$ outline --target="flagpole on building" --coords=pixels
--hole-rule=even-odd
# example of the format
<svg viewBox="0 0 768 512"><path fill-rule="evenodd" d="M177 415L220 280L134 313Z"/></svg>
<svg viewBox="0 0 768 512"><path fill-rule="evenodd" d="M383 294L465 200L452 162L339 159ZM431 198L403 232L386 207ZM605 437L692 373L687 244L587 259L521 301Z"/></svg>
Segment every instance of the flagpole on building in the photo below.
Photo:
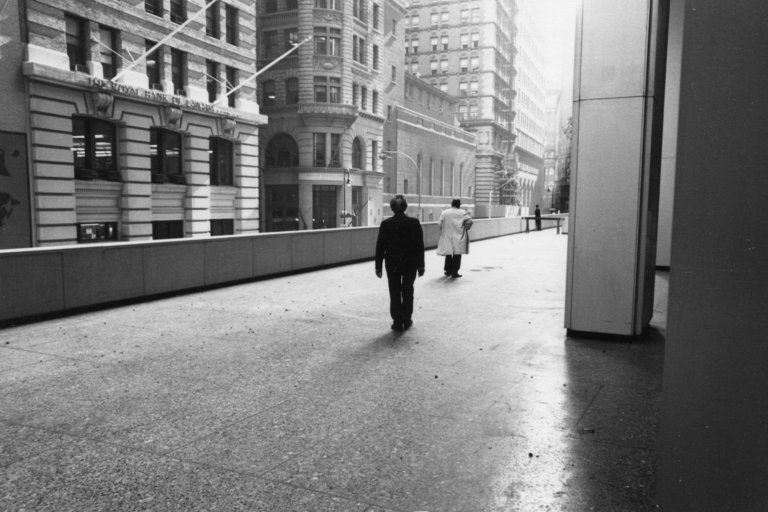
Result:
<svg viewBox="0 0 768 512"><path fill-rule="evenodd" d="M210 7L218 2L218 0L211 0L205 7L198 11L152 47L140 56L116 75L111 81L115 82L122 77L139 63L147 58L147 56L159 48L171 39L178 33L202 14Z"/></svg>

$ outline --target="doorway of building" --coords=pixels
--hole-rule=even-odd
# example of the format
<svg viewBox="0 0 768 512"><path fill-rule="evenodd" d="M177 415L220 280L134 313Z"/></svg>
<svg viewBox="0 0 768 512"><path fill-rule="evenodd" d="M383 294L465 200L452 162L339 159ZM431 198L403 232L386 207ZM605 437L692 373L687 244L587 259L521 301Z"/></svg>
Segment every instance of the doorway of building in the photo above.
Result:
<svg viewBox="0 0 768 512"><path fill-rule="evenodd" d="M294 231L299 229L299 202L298 198L299 192L298 185L270 185L266 187L266 198L267 202L266 207L266 226L268 232Z"/></svg>
<svg viewBox="0 0 768 512"><path fill-rule="evenodd" d="M313 185L313 229L328 229L337 227L336 219L337 213L337 186L325 185Z"/></svg>

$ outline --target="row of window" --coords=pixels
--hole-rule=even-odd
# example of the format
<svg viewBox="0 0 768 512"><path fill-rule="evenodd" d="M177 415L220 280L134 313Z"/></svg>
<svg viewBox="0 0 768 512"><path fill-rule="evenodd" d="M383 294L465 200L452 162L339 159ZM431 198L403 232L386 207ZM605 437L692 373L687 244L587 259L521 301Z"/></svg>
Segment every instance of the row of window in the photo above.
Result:
<svg viewBox="0 0 768 512"><path fill-rule="evenodd" d="M102 222L100 223L81 223L77 224L77 237L78 243L96 243L112 241L119 241L118 222ZM174 221L156 221L152 222L152 236L153 240L184 238L184 220L176 220ZM234 219L211 219L209 222L211 236L225 236L234 234Z"/></svg>
<svg viewBox="0 0 768 512"><path fill-rule="evenodd" d="M353 4L353 16L364 23L368 21L367 0L352 0ZM342 0L315 0L314 8L343 11ZM270 14L279 12L279 2L282 0L265 0L265 14ZM374 29L378 29L380 21L380 6L374 2L372 9L372 25ZM298 10L298 0L285 0L285 11Z"/></svg>
<svg viewBox="0 0 768 512"><path fill-rule="evenodd" d="M459 49L465 50L472 48L479 48L480 38L479 32L474 32L471 34L465 33L460 35L459 44ZM430 47L432 52L449 50L449 38L446 34L441 36L433 35L430 39ZM405 42L405 51L406 55L419 53L420 43L420 38L416 36Z"/></svg>
<svg viewBox="0 0 768 512"><path fill-rule="evenodd" d="M482 21L479 7L475 6L471 9L467 7L462 7L460 14L460 23L476 23ZM441 12L434 12L430 13L430 27L436 27L442 25L448 25L450 22L450 14L448 10L445 10ZM420 15L417 13L408 18L406 18L407 28L420 28Z"/></svg>
<svg viewBox="0 0 768 512"><path fill-rule="evenodd" d="M117 147L117 127L115 123L101 119L75 115L72 119L72 150L76 177L80 179L89 179L98 178L116 181L120 181ZM183 172L183 137L181 133L161 128L150 128L150 138L149 149L151 178L153 182L170 182L180 184L185 183ZM211 185L232 186L234 182L234 141L218 137L209 137L209 168Z"/></svg>
<svg viewBox="0 0 768 512"><path fill-rule="evenodd" d="M313 167L341 167L342 155L342 134L336 133L312 133L313 145ZM277 135L270 140L265 153L265 163L267 167L299 167L299 151L297 143L290 135L284 133ZM366 161L365 142L357 136L353 141L351 159L353 168L360 169L366 169ZM371 141L371 162L376 162L378 157L378 141Z"/></svg>
<svg viewBox="0 0 768 512"><path fill-rule="evenodd" d="M145 67L150 89L163 90L162 80L165 75L165 66L170 66L170 73L173 90L169 92L176 95L186 96L185 86L188 80L187 74L188 68L187 53L176 49L170 49L170 62L165 62L165 53L162 47L158 47L147 55ZM90 38L86 36L87 24L85 20L68 15L65 18L67 52L71 70L85 73ZM114 78L121 61L120 51L118 41L120 32L108 27L100 26L96 43L99 48L99 59L103 72L103 78L108 79ZM220 64L214 61L206 60L206 82L209 102L215 102L222 88L228 93L236 86L238 71L233 67L225 66L225 80L223 84L219 78ZM158 44L150 40L145 40L145 51L149 52ZM235 108L235 94L228 94L228 106Z"/></svg>
<svg viewBox="0 0 768 512"><path fill-rule="evenodd" d="M463 188L464 182L463 163L459 164L458 189L453 188L456 185L454 161L450 161L450 168L448 180L446 180L445 162L441 158L439 175L436 171L433 158L430 156L429 163L428 173L422 173L422 184L417 182L415 193L423 193L427 195L436 195L440 196L447 195L453 196L457 190L460 195ZM387 179L385 187L385 193L397 193L392 187L391 179ZM405 178L402 193L406 194L413 193L410 189L409 184L409 180ZM420 171L422 170L422 157L419 153L417 157L417 165ZM467 195L471 195L471 186L470 191Z"/></svg>
<svg viewBox="0 0 768 512"><path fill-rule="evenodd" d="M239 43L239 10L235 7L228 4L224 4L225 14L225 41L229 44L237 46ZM221 25L220 21L221 3L217 1L205 11L205 26L206 34L217 39L221 39ZM187 4L186 0L170 0L169 7L169 16L172 23L181 24L187 20ZM163 0L145 0L145 11L150 14L160 17L164 17L163 4Z"/></svg>
<svg viewBox="0 0 768 512"><path fill-rule="evenodd" d="M314 103L342 103L342 94L341 77L313 76L313 85ZM299 100L299 83L298 78L292 77L285 80L285 104L297 104ZM273 79L262 82L262 106L276 106L276 83ZM369 108L367 87L353 84L352 91L352 103L365 111ZM372 91L371 98L371 112L377 115L379 108L379 91Z"/></svg>
<svg viewBox="0 0 768 512"><path fill-rule="evenodd" d="M264 59L273 59L279 57L282 53L287 52L298 42L298 28L283 29L282 46L280 44L280 31L276 30L263 32L262 37L263 47L262 54ZM342 38L341 29L316 25L314 29L314 54L341 57L342 55ZM353 59L363 65L367 65L367 46L365 38L353 34ZM372 47L372 69L379 69L379 48L375 43Z"/></svg>

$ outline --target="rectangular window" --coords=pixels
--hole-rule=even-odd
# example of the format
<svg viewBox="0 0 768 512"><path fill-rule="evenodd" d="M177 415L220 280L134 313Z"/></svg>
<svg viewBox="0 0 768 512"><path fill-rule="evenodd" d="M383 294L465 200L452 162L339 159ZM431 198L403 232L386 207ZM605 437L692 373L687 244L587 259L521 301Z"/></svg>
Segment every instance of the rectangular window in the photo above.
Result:
<svg viewBox="0 0 768 512"><path fill-rule="evenodd" d="M377 45L373 45L373 69L378 71L379 67L379 48Z"/></svg>
<svg viewBox="0 0 768 512"><path fill-rule="evenodd" d="M391 105L387 105L387 113L386 117L387 121L391 121L392 107Z"/></svg>
<svg viewBox="0 0 768 512"><path fill-rule="evenodd" d="M418 37L416 37L411 40L411 53L414 54L418 54L419 48L419 41Z"/></svg>
<svg viewBox="0 0 768 512"><path fill-rule="evenodd" d="M462 82L459 83L459 90L460 96L467 96L467 82L462 81Z"/></svg>
<svg viewBox="0 0 768 512"><path fill-rule="evenodd" d="M397 76L397 70L396 66L393 65L392 68L391 76L391 80L392 82L396 82Z"/></svg>
<svg viewBox="0 0 768 512"><path fill-rule="evenodd" d="M278 10L278 4L277 0L265 0L265 13L267 14L276 13Z"/></svg>
<svg viewBox="0 0 768 512"><path fill-rule="evenodd" d="M72 121L72 135L73 139L72 150L74 162L75 176L79 179L92 179L96 177L109 180L120 180L116 147L116 125L110 122L94 118L79 116L73 116Z"/></svg>
<svg viewBox="0 0 768 512"><path fill-rule="evenodd" d="M164 182L169 181L180 184L185 183L182 171L182 136L180 133L164 129L156 128L150 128L150 157L151 177L153 182Z"/></svg>
<svg viewBox="0 0 768 512"><path fill-rule="evenodd" d="M206 60L206 84L208 95L208 99L209 103L213 103L216 101L219 91L219 72L218 63L210 60Z"/></svg>
<svg viewBox="0 0 768 512"><path fill-rule="evenodd" d="M341 103L341 79L336 77L330 77L329 96L329 103Z"/></svg>
<svg viewBox="0 0 768 512"><path fill-rule="evenodd" d="M314 79L314 101L318 103L325 103L328 101L327 90L327 77L317 77L317 75Z"/></svg>
<svg viewBox="0 0 768 512"><path fill-rule="evenodd" d="M220 2L217 2L207 9L205 14L206 20L206 35L217 39L220 38Z"/></svg>
<svg viewBox="0 0 768 512"><path fill-rule="evenodd" d="M298 0L286 0L286 10L297 10L298 8Z"/></svg>
<svg viewBox="0 0 768 512"><path fill-rule="evenodd" d="M439 18L439 14L437 13L431 13L430 18L430 25L433 27L437 27L438 25Z"/></svg>
<svg viewBox="0 0 768 512"><path fill-rule="evenodd" d="M378 114L378 92L373 90L372 95L372 113L377 114Z"/></svg>
<svg viewBox="0 0 768 512"><path fill-rule="evenodd" d="M438 50L438 38L437 36L433 36L430 40L431 46L431 52L432 50L434 52Z"/></svg>
<svg viewBox="0 0 768 512"><path fill-rule="evenodd" d="M186 11L185 0L170 0L170 18L173 23L180 24L184 23L186 20Z"/></svg>
<svg viewBox="0 0 768 512"><path fill-rule="evenodd" d="M152 238L155 240L184 238L184 220L178 220L174 221L152 221Z"/></svg>
<svg viewBox="0 0 768 512"><path fill-rule="evenodd" d="M366 0L352 0L353 4L353 16L364 22L368 21L367 20L366 11Z"/></svg>
<svg viewBox="0 0 768 512"><path fill-rule="evenodd" d="M114 77L116 73L116 69L119 64L118 60L119 54L115 51L116 43L115 32L109 28L103 27L99 27L99 58L103 73L103 78L110 79Z"/></svg>
<svg viewBox="0 0 768 512"><path fill-rule="evenodd" d="M322 27L315 27L314 32L315 54L326 55L341 56L341 30L332 28Z"/></svg>
<svg viewBox="0 0 768 512"><path fill-rule="evenodd" d="M263 55L265 59L270 59L278 57L280 54L279 42L278 35L278 31L264 31L263 34L263 43L264 51Z"/></svg>
<svg viewBox="0 0 768 512"><path fill-rule="evenodd" d="M446 59L442 59L440 63L441 73L442 74L447 74L448 72L448 60Z"/></svg>
<svg viewBox="0 0 768 512"><path fill-rule="evenodd" d="M441 12L441 23L444 24L448 24L449 20L449 13L448 11L445 11Z"/></svg>
<svg viewBox="0 0 768 512"><path fill-rule="evenodd" d="M210 233L211 237L220 236L234 235L234 219L210 219Z"/></svg>
<svg viewBox="0 0 768 512"><path fill-rule="evenodd" d="M341 138L341 134L333 133L335 134L331 134L331 146L332 154L330 166L333 167L340 167L341 145L340 147Z"/></svg>
<svg viewBox="0 0 768 512"><path fill-rule="evenodd" d="M472 47L474 48L478 48L479 46L480 34L478 33L474 33L471 35L472 43Z"/></svg>
<svg viewBox="0 0 768 512"><path fill-rule="evenodd" d="M371 160L373 169L371 170L375 171L377 170L378 148L378 142L374 140L371 144Z"/></svg>
<svg viewBox="0 0 768 512"><path fill-rule="evenodd" d="M173 85L174 94L180 96L186 96L186 92L184 88L186 63L186 54L183 52L172 48L171 53L171 77Z"/></svg>
<svg viewBox="0 0 768 512"><path fill-rule="evenodd" d="M478 81L473 79L470 83L470 95L474 96L478 95Z"/></svg>
<svg viewBox="0 0 768 512"><path fill-rule="evenodd" d="M460 39L460 43L461 49L468 49L469 47L469 34L461 34Z"/></svg>
<svg viewBox="0 0 768 512"><path fill-rule="evenodd" d="M315 8L329 9L336 10L341 10L341 0L315 0Z"/></svg>
<svg viewBox="0 0 768 512"><path fill-rule="evenodd" d="M87 72L86 65L86 52L85 29L85 24L83 20L65 14L66 47L69 60L70 70L85 73Z"/></svg>
<svg viewBox="0 0 768 512"><path fill-rule="evenodd" d="M235 46L239 46L239 10L236 8L226 4L225 10L226 14L226 42Z"/></svg>
<svg viewBox="0 0 768 512"><path fill-rule="evenodd" d="M361 64L366 64L366 43L365 39L357 36L353 34L353 59Z"/></svg>
<svg viewBox="0 0 768 512"><path fill-rule="evenodd" d="M163 13L162 6L163 0L145 0L144 5L145 3L145 12L157 16L162 17Z"/></svg>
<svg viewBox="0 0 768 512"><path fill-rule="evenodd" d="M460 69L462 73L464 73L468 72L468 69L469 61L467 57L461 57L460 60Z"/></svg>
<svg viewBox="0 0 768 512"><path fill-rule="evenodd" d="M379 29L380 10L380 6L374 2L373 7L373 28L377 30Z"/></svg>
<svg viewBox="0 0 768 512"><path fill-rule="evenodd" d="M404 181L404 188L403 192L404 194L408 194L409 192L409 181L410 180L406 179Z"/></svg>
<svg viewBox="0 0 768 512"><path fill-rule="evenodd" d="M294 78L289 78L286 82L286 104L297 104L299 101L298 78L292 77Z"/></svg>
<svg viewBox="0 0 768 512"><path fill-rule="evenodd" d="M236 98L237 92L231 93L232 90L236 87L237 83L237 75L238 73L236 69L231 67L227 66L225 71L226 75L226 81L227 103L230 108L235 108L236 102Z"/></svg>
<svg viewBox="0 0 768 512"><path fill-rule="evenodd" d="M445 35L441 37L441 42L442 50L444 51L448 50L448 36Z"/></svg>
<svg viewBox="0 0 768 512"><path fill-rule="evenodd" d="M367 88L362 86L361 91L361 107L363 110L367 110Z"/></svg>
<svg viewBox="0 0 768 512"><path fill-rule="evenodd" d="M289 29L284 29L284 48L286 51L291 50L291 52L295 54L297 49L294 45L298 43L298 28L291 28Z"/></svg>
<svg viewBox="0 0 768 512"><path fill-rule="evenodd" d="M419 14L416 14L411 17L411 27L416 28L418 28L420 24L420 19Z"/></svg>
<svg viewBox="0 0 768 512"><path fill-rule="evenodd" d="M211 185L220 186L234 186L234 143L230 140L217 137L209 137L210 157L210 181Z"/></svg>
<svg viewBox="0 0 768 512"><path fill-rule="evenodd" d="M479 70L479 57L473 56L471 60L470 68L471 72L475 72Z"/></svg>
<svg viewBox="0 0 768 512"><path fill-rule="evenodd" d="M313 143L314 165L316 167L325 167L326 163L326 137L325 133L314 133L313 136Z"/></svg>
<svg viewBox="0 0 768 512"><path fill-rule="evenodd" d="M162 53L161 51L162 47L161 47L147 55L145 60L146 66L146 72L148 79L149 89L162 90L160 68L160 60ZM147 40L145 42L145 51L149 51L157 43Z"/></svg>
<svg viewBox="0 0 768 512"><path fill-rule="evenodd" d="M432 60L430 63L430 69L431 75L437 75L438 73L438 61L436 60Z"/></svg>
<svg viewBox="0 0 768 512"><path fill-rule="evenodd" d="M97 243L111 241L117 241L118 237L117 222L109 222L107 223L83 223L77 224L78 243Z"/></svg>

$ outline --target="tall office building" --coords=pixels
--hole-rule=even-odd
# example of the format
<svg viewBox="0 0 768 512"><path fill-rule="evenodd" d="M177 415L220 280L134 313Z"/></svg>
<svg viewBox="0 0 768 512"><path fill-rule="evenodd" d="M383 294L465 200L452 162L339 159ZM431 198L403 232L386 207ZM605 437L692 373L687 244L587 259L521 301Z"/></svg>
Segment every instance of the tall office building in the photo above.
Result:
<svg viewBox="0 0 768 512"><path fill-rule="evenodd" d="M406 24L405 61L406 71L427 81L439 89L458 99L457 116L462 128L476 136L476 153L474 175L467 175L461 195L474 197L476 215L485 215L488 205L511 200L510 194L503 191L512 191L510 157L514 141L512 101L515 95L512 84L515 73L513 63L515 49L513 44L515 33L516 0L507 0L498 2L458 1L428 2L423 0L410 0Z"/></svg>
<svg viewBox="0 0 768 512"><path fill-rule="evenodd" d="M518 171L517 176L519 185L518 200L523 209L523 213L532 212L535 202L534 191L542 177L544 169L544 151L546 116L546 94L545 75L546 71L545 44L539 25L540 21L536 0L518 0L519 11L516 21L518 28L515 44L517 50L515 88L517 92L514 109L516 113L515 129L516 143L514 152Z"/></svg>
<svg viewBox="0 0 768 512"><path fill-rule="evenodd" d="M33 244L41 246L102 241L131 241L258 232L258 201L257 132L265 117L260 115L252 84L244 81L254 73L256 0L221 0L201 13L208 0L151 0L116 3L110 0L72 2L44 0L20 3L26 46L22 68L28 89L31 188L33 192L31 232Z"/></svg>
<svg viewBox="0 0 768 512"><path fill-rule="evenodd" d="M384 124L403 89L402 63L405 7L402 0L272 0L259 3L259 34L260 38L258 92L262 112L269 117L269 124L260 131L261 162L263 167L262 195L263 231L282 231L372 225L381 222L383 174L380 158Z"/></svg>

